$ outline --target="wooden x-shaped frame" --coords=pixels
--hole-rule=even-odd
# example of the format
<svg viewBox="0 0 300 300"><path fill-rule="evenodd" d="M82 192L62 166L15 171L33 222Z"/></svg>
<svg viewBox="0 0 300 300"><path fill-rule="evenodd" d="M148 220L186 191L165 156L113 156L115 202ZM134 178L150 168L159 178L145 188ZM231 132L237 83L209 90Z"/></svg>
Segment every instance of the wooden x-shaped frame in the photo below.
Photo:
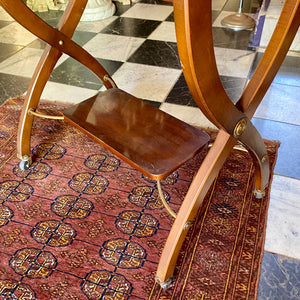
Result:
<svg viewBox="0 0 300 300"><path fill-rule="evenodd" d="M298 29L300 20L299 0L287 0L271 40L260 62L237 104L235 106L227 95L222 85L217 69L213 45L211 17L211 1L199 0L174 0L174 13L178 48L183 71L190 90L195 101L207 118L220 129L215 141L194 178L181 206L170 232L160 259L156 275L157 281L164 287L169 287L179 252L188 230L208 190L233 147L240 141L249 151L253 158L255 166L255 193L256 197L262 197L269 180L269 160L263 140L258 132L251 122L253 116L284 59ZM53 28L39 18L20 0L0 0L0 4L14 19L38 37L48 43L32 78L26 97L19 123L17 145L18 157L22 160L30 160L30 140L33 115L29 112L36 110L43 90L55 65L62 54L66 53L84 65L96 74L108 89L116 86L106 70L86 51L71 39L83 13L87 0L70 0L57 28Z"/></svg>

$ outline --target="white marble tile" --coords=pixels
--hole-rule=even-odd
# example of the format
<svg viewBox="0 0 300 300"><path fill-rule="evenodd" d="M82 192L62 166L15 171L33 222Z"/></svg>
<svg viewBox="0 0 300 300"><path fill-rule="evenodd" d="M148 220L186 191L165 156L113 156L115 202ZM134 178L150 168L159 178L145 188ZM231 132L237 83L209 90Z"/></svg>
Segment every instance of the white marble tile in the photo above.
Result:
<svg viewBox="0 0 300 300"><path fill-rule="evenodd" d="M225 0L212 0L212 10L220 11L223 8L227 1Z"/></svg>
<svg viewBox="0 0 300 300"><path fill-rule="evenodd" d="M84 45L84 49L86 49L89 53L95 57L100 58L121 61L126 61L133 52L143 43L145 39L141 38L130 37L124 36L105 34L99 33L92 39Z"/></svg>
<svg viewBox="0 0 300 300"><path fill-rule="evenodd" d="M10 44L21 45L25 46L37 39L35 35L32 34L27 30L16 22L12 22L12 23L0 29L0 39L2 43L6 43Z"/></svg>
<svg viewBox="0 0 300 300"><path fill-rule="evenodd" d="M0 5L0 20L3 21L12 21L14 20Z"/></svg>
<svg viewBox="0 0 300 300"><path fill-rule="evenodd" d="M142 19L146 19L162 21L166 19L172 12L174 7L170 6L160 5L155 5L140 3L136 3L133 7L129 9L123 14L122 13L122 17L128 17Z"/></svg>
<svg viewBox="0 0 300 300"><path fill-rule="evenodd" d="M238 77L247 78L249 74L251 66L255 56L255 52L251 51L224 48L214 47L215 54L218 70L220 75L229 76L234 76Z"/></svg>
<svg viewBox="0 0 300 300"><path fill-rule="evenodd" d="M299 103L300 87L288 85L276 84L273 83L270 87L261 103L258 108L254 116L256 118L265 119L297 125L300 125L300 107Z"/></svg>
<svg viewBox="0 0 300 300"><path fill-rule="evenodd" d="M41 99L44 99L57 102L72 103L78 103L91 97L97 93L97 91L89 89L72 86L59 83L51 82L47 82L46 86L42 94Z"/></svg>
<svg viewBox="0 0 300 300"><path fill-rule="evenodd" d="M300 180L275 175L272 183L270 203L268 215L265 246L265 250L271 252L295 258L300 259Z"/></svg>
<svg viewBox="0 0 300 300"><path fill-rule="evenodd" d="M162 22L151 34L148 38L148 39L164 41L172 42L176 42L176 37L175 26L174 22Z"/></svg>
<svg viewBox="0 0 300 300"><path fill-rule="evenodd" d="M284 1L280 0L273 0L268 3L267 13L265 14L270 15L280 15L281 12L284 5ZM266 3L267 5L267 2Z"/></svg>
<svg viewBox="0 0 300 300"><path fill-rule="evenodd" d="M44 50L32 48L25 48L23 49L7 59L1 63L0 62L0 67L1 73L5 73L9 74L22 76L27 77L32 77L33 74L36 66Z"/></svg>
<svg viewBox="0 0 300 300"><path fill-rule="evenodd" d="M264 23L263 29L260 42L260 46L262 47L266 47L268 44L270 40L275 28L278 21L279 15L277 16L266 16ZM299 29L290 47L290 50L295 51L300 51L300 34Z"/></svg>
<svg viewBox="0 0 300 300"><path fill-rule="evenodd" d="M207 128L207 127L216 129L216 128L204 115L199 108L179 105L168 103L163 103L160 107L160 109L181 120L192 125Z"/></svg>
<svg viewBox="0 0 300 300"><path fill-rule="evenodd" d="M78 27L77 25L76 31L84 31L98 33L104 28L118 18L117 16L112 16L108 18L102 20L89 22L85 21L85 22L83 21L79 22Z"/></svg>
<svg viewBox="0 0 300 300"><path fill-rule="evenodd" d="M118 86L120 88L130 93L139 98L160 102L164 101L167 96L177 80L181 74L181 70L158 67L154 66L131 63L125 63L113 74L113 78Z"/></svg>

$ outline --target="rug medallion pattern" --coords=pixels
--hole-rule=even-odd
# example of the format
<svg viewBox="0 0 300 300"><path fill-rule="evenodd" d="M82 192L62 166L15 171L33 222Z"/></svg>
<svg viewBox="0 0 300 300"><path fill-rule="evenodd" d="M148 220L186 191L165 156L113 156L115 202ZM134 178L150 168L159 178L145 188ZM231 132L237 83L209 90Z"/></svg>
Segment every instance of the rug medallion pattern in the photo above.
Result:
<svg viewBox="0 0 300 300"><path fill-rule="evenodd" d="M268 197L261 200L252 197L253 185L253 166L249 153L235 149L208 193L203 207L199 212L181 251L175 274L177 280L170 290L164 291L155 283L154 278L159 258L173 221L164 208L159 196L155 182L145 177L125 163L64 122L47 120L35 120L32 133L32 146L33 166L27 171L20 170L16 156L16 131L23 99L13 99L3 104L0 113L0 299L103 299L107 300L146 299L166 300L171 299L254 299L258 277L263 243ZM177 211L206 152L204 151L172 174L162 182L163 193L172 208ZM48 112L63 109L58 105L45 103L41 107L41 111ZM276 157L277 144L267 143L272 164Z"/></svg>

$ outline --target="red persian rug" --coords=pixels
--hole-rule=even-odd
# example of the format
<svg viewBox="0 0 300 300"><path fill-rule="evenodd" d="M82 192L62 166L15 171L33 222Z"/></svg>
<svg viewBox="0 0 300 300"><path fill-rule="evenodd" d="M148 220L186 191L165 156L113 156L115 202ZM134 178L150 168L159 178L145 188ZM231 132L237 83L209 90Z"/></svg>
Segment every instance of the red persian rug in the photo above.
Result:
<svg viewBox="0 0 300 300"><path fill-rule="evenodd" d="M240 150L233 151L207 195L203 208L199 212L182 249L175 273L176 281L170 290L163 290L155 283L154 278L159 258L173 221L164 208L159 198L156 184L107 151L71 126L61 121L35 119L31 142L34 165L27 171L21 171L18 166L19 161L16 157L16 134L23 99L13 99L6 102L0 109L0 299L103 299L107 300L134 299L178 300L215 299L255 299L263 250L269 192L261 200L253 198L253 163L248 153ZM205 155L205 150L162 182L165 196L171 207L177 211L194 175ZM278 144L266 140L272 171L275 163ZM44 112L62 110L61 106L44 102L39 109Z"/></svg>

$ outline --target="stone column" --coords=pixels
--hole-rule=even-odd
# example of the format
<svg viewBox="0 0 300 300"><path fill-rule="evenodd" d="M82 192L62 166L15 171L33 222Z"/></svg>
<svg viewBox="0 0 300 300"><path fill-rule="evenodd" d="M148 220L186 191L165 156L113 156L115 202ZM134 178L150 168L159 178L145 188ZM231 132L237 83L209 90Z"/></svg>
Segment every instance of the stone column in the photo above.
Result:
<svg viewBox="0 0 300 300"><path fill-rule="evenodd" d="M112 0L89 0L87 4L84 12L82 16L81 21L95 21L110 17L114 14L116 9L114 3L113 5Z"/></svg>

